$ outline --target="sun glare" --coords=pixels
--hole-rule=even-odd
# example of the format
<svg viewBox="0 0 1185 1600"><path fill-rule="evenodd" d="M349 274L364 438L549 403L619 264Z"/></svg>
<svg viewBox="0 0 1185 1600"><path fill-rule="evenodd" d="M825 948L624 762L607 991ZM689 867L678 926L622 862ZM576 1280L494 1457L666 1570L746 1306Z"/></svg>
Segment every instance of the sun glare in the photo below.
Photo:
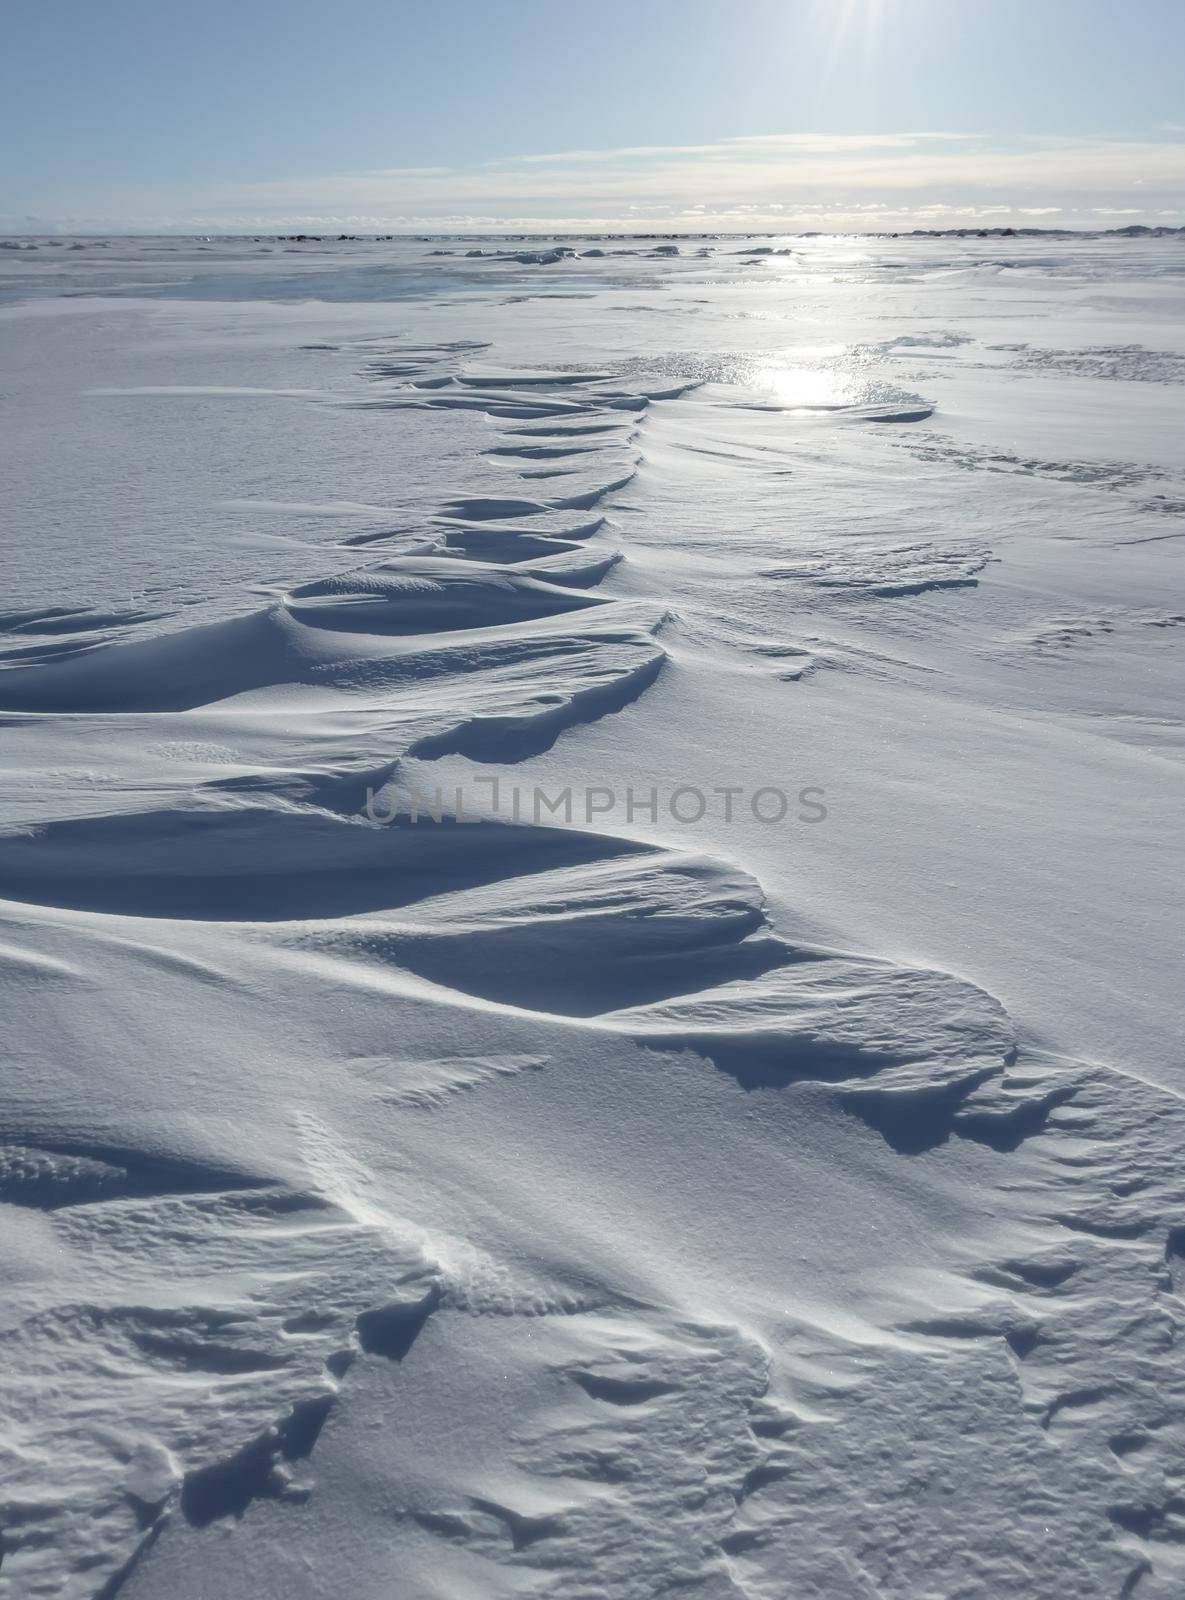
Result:
<svg viewBox="0 0 1185 1600"><path fill-rule="evenodd" d="M828 409L853 404L856 393L850 376L829 367L804 365L776 368L763 375L761 384L778 404L793 409L815 410Z"/></svg>
<svg viewBox="0 0 1185 1600"><path fill-rule="evenodd" d="M876 51L882 26L888 6L888 0L825 0L816 7L810 25L810 32L817 44L820 63L820 89L825 90L834 79L841 60L858 60L865 72L869 69Z"/></svg>

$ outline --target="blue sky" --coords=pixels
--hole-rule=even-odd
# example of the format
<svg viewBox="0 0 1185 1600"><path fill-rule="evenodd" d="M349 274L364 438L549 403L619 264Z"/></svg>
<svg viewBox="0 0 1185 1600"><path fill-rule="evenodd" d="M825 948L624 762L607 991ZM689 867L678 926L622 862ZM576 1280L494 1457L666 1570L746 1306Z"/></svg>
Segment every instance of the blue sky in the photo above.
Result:
<svg viewBox="0 0 1185 1600"><path fill-rule="evenodd" d="M1018 222L1105 227L1132 221L1185 221L1185 0L784 0L202 0L4 0L4 49L0 72L0 228L401 229L574 227L835 228Z"/></svg>

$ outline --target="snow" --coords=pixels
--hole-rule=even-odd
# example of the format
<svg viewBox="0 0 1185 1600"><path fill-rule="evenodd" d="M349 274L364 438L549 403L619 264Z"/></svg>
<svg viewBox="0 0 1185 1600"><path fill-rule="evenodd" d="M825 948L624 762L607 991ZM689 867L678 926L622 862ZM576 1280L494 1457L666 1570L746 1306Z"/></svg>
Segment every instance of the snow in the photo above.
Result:
<svg viewBox="0 0 1185 1600"><path fill-rule="evenodd" d="M0 275L9 556L0 636L0 987L7 1003L0 1153L3 1257L0 1594L77 1600L331 1594L644 1600L657 1593L865 1600L1177 1596L1185 1579L1185 1261L1180 986L1185 305L1178 239L816 240L673 244L309 242L277 262L252 241L112 240L104 250L10 252Z"/></svg>

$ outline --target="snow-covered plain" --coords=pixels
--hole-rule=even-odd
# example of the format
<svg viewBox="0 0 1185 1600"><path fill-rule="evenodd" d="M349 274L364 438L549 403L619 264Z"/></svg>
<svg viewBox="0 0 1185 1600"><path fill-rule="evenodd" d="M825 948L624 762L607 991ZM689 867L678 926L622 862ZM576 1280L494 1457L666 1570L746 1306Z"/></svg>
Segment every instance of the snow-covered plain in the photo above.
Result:
<svg viewBox="0 0 1185 1600"><path fill-rule="evenodd" d="M44 241L0 257L5 584L0 621L0 986L2 990L0 1592L13 1598L644 1600L661 1593L804 1600L1168 1599L1185 1592L1185 1074L1180 1034L1185 595L1185 256L1179 239L648 241L335 244L176 240Z"/></svg>

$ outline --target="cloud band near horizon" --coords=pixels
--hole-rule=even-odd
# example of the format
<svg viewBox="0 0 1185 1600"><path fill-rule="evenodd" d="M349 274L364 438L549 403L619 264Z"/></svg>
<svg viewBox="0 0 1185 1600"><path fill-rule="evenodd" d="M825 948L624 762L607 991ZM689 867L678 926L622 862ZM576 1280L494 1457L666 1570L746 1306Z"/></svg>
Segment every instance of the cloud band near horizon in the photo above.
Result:
<svg viewBox="0 0 1185 1600"><path fill-rule="evenodd" d="M1109 227L1131 222L1185 223L1185 128L1167 124L1140 140L1096 136L1045 136L1005 141L959 132L852 135L783 134L740 136L707 143L540 152L491 159L473 167L395 166L313 177L229 178L224 182L168 191L117 186L46 196L35 212L0 209L0 226L11 231L280 231L326 229L357 231L709 231L850 231L986 225Z"/></svg>

